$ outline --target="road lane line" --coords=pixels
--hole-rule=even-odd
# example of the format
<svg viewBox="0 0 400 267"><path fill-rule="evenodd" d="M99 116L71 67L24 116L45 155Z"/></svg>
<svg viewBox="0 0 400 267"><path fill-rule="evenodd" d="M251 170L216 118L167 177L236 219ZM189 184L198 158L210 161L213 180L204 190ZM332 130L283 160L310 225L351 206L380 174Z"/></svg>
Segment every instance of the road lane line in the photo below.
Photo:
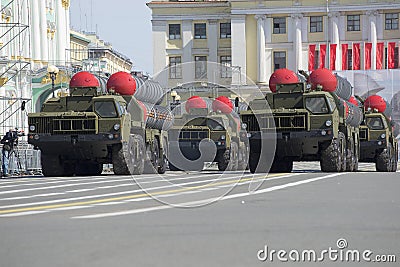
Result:
<svg viewBox="0 0 400 267"><path fill-rule="evenodd" d="M61 204L57 204L38 206L23 208L19 208L0 210L0 214L4 214L22 212L28 211L45 210L53 209L57 208L77 206L83 206L101 203L125 200L146 197L150 195L147 193L142 193L140 194L109 198L93 200L88 201L76 202ZM183 192L194 190L198 190L204 188L225 184L229 184L229 183L233 185L241 182L245 182L253 180L253 179L267 181L286 178L296 176L302 174L292 174L276 174L268 176L263 175L258 178L242 178L234 180L219 181L215 183L188 187L181 187L177 189L173 189L162 191L151 192L151 196L157 196L174 193ZM24 203L26 204L12 205L13 206L27 205L31 206L35 203ZM55 201L61 202L66 201L62 199ZM228 179L234 178L233 176ZM92 196L85 196L88 197L94 197ZM167 188L164 185L163 188Z"/></svg>
<svg viewBox="0 0 400 267"><path fill-rule="evenodd" d="M342 175L344 173L336 173L323 176L309 179L285 184L272 187L251 192L241 193L230 195L225 196L217 198L211 198L198 201L188 202L184 203L180 203L179 206L186 206L199 205L219 201L254 195L262 194L279 190L297 186L332 178ZM167 205L157 206L148 208L120 211L118 212L102 213L72 217L72 219L92 219L110 217L127 215L161 210L174 208L178 205L173 206Z"/></svg>

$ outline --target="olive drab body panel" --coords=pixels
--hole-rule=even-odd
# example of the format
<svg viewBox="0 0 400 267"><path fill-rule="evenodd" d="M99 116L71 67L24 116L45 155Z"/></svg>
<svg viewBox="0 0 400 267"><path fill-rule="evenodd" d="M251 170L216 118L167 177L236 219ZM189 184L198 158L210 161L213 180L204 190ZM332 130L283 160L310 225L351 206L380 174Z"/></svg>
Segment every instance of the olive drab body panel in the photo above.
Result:
<svg viewBox="0 0 400 267"><path fill-rule="evenodd" d="M114 174L140 174L144 172L157 172L161 173L165 171L166 135L161 126L155 127L149 127L146 123L147 110L131 95L117 95L114 90L105 91L105 87L100 89L101 83L104 87L104 82L99 83L94 75L87 72L81 72L74 75L71 79L69 91L70 95L57 98L51 98L44 103L40 112L28 114L29 130L28 141L33 145L41 150L42 158L42 170L44 175L49 176L80 175L96 175L101 173L103 164L113 164ZM114 89L118 90L120 86L124 88L130 88L122 79ZM116 78L112 75L109 79ZM147 158L148 154L153 156Z"/></svg>

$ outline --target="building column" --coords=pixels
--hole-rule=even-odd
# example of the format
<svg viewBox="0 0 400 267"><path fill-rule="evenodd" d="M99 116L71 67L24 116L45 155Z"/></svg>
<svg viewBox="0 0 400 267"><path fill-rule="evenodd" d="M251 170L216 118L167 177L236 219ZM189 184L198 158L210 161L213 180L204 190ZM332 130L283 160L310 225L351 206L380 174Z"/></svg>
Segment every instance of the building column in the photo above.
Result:
<svg viewBox="0 0 400 267"><path fill-rule="evenodd" d="M32 38L32 53L33 51L32 58L34 63L36 63L34 67L41 67L36 65L40 63L41 57L41 51L40 47L41 43L40 28L40 21L37 19L32 19L32 28L31 26L32 32L31 34ZM31 18L40 18L40 14L39 1L33 1L35 0L31 1L30 1L32 6L31 13L32 11Z"/></svg>
<svg viewBox="0 0 400 267"><path fill-rule="evenodd" d="M29 12L29 6L28 1L23 1L22 4L22 18L21 23L25 26L30 26L29 17L28 10ZM24 43L23 46L23 56L25 59L26 60L31 60L31 58L30 49L28 44ZM23 36L27 39L29 38L29 28L23 32Z"/></svg>
<svg viewBox="0 0 400 267"><path fill-rule="evenodd" d="M187 64L183 66L182 71L183 82L185 83L187 82L191 82L195 80L195 68L194 55L192 54L193 42L193 24L192 20L183 20L182 23L182 33L183 51L182 62Z"/></svg>
<svg viewBox="0 0 400 267"><path fill-rule="evenodd" d="M55 64L58 65L63 65L65 64L66 42L65 36L66 36L65 14L63 6L63 0L56 0L55 6L56 18L56 42L57 56L55 60Z"/></svg>
<svg viewBox="0 0 400 267"><path fill-rule="evenodd" d="M340 22L339 20L340 16L340 12L332 12L328 14L328 16L331 20L331 30L330 43L335 44L337 44L336 52L336 56L335 69L340 71L342 66L341 61L342 63L341 52L340 42L339 27Z"/></svg>
<svg viewBox="0 0 400 267"><path fill-rule="evenodd" d="M377 21L378 11L376 10L371 10L366 12L367 17L369 22L370 29L369 30L368 41L372 43L371 60L371 69L374 70L376 69L376 56L377 36L377 25L376 27Z"/></svg>
<svg viewBox="0 0 400 267"><path fill-rule="evenodd" d="M49 60L49 52L47 40L47 27L46 6L46 2L44 1L38 1L39 3L39 9L40 17L39 15L40 34L41 38L40 39L41 57L42 63L47 64Z"/></svg>
<svg viewBox="0 0 400 267"><path fill-rule="evenodd" d="M267 17L265 21L265 29L264 27L265 33L266 43L265 60L266 58L265 74L268 80L271 75L272 75L273 71L273 65L272 67L273 61L273 50L271 46L270 45L272 42L272 26L273 20L271 17Z"/></svg>
<svg viewBox="0 0 400 267"><path fill-rule="evenodd" d="M168 75L162 76L163 77L158 77L167 66L168 65L166 55L166 34L168 34L167 22L163 20L152 20L152 28L153 50L153 72L157 77L157 81L159 81L163 87L167 87L168 83Z"/></svg>
<svg viewBox="0 0 400 267"><path fill-rule="evenodd" d="M301 23L303 18L303 14L292 14L291 16L293 20L295 32L295 40L294 44L295 56L295 67L296 72L303 67L302 62L302 28Z"/></svg>
<svg viewBox="0 0 400 267"><path fill-rule="evenodd" d="M265 43L266 45L265 30L265 26L266 16L264 15L256 15L255 17L257 21L257 71L258 69L257 76L257 82L260 84L265 84L267 83L266 62L266 50Z"/></svg>
<svg viewBox="0 0 400 267"><path fill-rule="evenodd" d="M209 81L213 82L214 83L218 83L220 75L221 68L218 68L218 34L218 24L217 20L209 20L208 23L207 44L208 50L209 48L209 53L207 67L207 73Z"/></svg>
<svg viewBox="0 0 400 267"><path fill-rule="evenodd" d="M66 47L65 58L67 62L69 62L71 61L70 42L70 18L69 13L70 1L68 0L63 0L62 3L64 10L65 28L65 33Z"/></svg>
<svg viewBox="0 0 400 267"><path fill-rule="evenodd" d="M246 42L245 25L246 15L232 15L231 22L231 38L232 60L232 66L233 70L232 77L232 85L241 85L246 84Z"/></svg>

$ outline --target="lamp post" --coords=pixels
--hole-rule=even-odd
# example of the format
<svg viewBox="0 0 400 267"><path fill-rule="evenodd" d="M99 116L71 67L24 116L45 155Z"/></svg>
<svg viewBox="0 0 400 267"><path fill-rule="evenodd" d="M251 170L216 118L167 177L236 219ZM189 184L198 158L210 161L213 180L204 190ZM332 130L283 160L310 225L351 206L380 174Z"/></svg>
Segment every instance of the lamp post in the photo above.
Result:
<svg viewBox="0 0 400 267"><path fill-rule="evenodd" d="M175 90L172 90L170 93L170 94L172 98L172 102L175 103L175 99L178 94L177 93Z"/></svg>
<svg viewBox="0 0 400 267"><path fill-rule="evenodd" d="M52 97L55 98L55 94L54 92L55 86L55 82L57 75L59 71L59 70L56 66L52 65L49 65L47 69L48 72L51 80L52 80Z"/></svg>

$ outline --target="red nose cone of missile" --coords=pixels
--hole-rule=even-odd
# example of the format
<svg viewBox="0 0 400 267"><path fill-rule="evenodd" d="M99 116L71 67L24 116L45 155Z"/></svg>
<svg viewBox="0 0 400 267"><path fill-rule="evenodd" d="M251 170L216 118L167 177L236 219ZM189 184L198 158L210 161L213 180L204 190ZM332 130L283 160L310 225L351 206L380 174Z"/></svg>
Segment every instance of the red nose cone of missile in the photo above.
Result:
<svg viewBox="0 0 400 267"><path fill-rule="evenodd" d="M190 109L197 108L207 108L207 105L205 101L199 96L192 96L186 101L185 108L187 112L190 112Z"/></svg>
<svg viewBox="0 0 400 267"><path fill-rule="evenodd" d="M310 76L309 77L309 81L312 85L312 89L316 89L317 85L321 85L324 91L331 92L332 92L336 91L337 83L338 83L336 78L332 71L329 70L324 68L320 68L312 72Z"/></svg>
<svg viewBox="0 0 400 267"><path fill-rule="evenodd" d="M220 111L223 113L227 114L231 113L233 109L233 105L229 98L225 96L219 96L214 100L212 104L212 108L214 112L219 111Z"/></svg>
<svg viewBox="0 0 400 267"><path fill-rule="evenodd" d="M144 119L145 121L147 118L148 113L147 115L147 109L145 105L140 101L137 101L141 108L142 108Z"/></svg>
<svg viewBox="0 0 400 267"><path fill-rule="evenodd" d="M124 72L120 71L115 73L110 76L107 82L107 89L109 90L113 90L117 93L121 95L132 95L135 93L136 89L136 82L132 76L132 75L126 72Z"/></svg>
<svg viewBox="0 0 400 267"><path fill-rule="evenodd" d="M364 109L367 110L369 109L367 108L376 109L380 112L383 113L386 109L387 106L385 101L381 96L375 95L371 95L365 100L364 105Z"/></svg>
<svg viewBox="0 0 400 267"><path fill-rule="evenodd" d="M269 85L270 89L274 94L276 91L276 85L279 84L284 84L297 83L300 81L299 80L296 74L292 71L288 69L284 68L283 69L279 69L274 72L271 76L269 80Z"/></svg>
<svg viewBox="0 0 400 267"><path fill-rule="evenodd" d="M354 96L351 96L348 101L354 105L357 106L359 106L359 102L357 100Z"/></svg>
<svg viewBox="0 0 400 267"><path fill-rule="evenodd" d="M70 88L85 88L100 87L100 85L98 79L92 74L88 72L84 71L83 71L75 74L71 79L69 85Z"/></svg>

